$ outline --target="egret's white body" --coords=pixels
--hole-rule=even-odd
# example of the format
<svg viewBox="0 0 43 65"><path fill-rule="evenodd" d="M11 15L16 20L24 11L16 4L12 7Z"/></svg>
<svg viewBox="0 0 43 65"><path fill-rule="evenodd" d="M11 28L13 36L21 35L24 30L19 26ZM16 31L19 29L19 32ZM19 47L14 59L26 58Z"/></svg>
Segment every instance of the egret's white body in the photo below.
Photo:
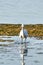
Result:
<svg viewBox="0 0 43 65"><path fill-rule="evenodd" d="M20 33L19 37L26 38L28 37L28 34L26 29L23 30L23 28L20 32Z"/></svg>
<svg viewBox="0 0 43 65"><path fill-rule="evenodd" d="M28 33L26 29L24 29L24 25L22 23L22 28L20 32L19 37L23 38L27 38L28 37Z"/></svg>

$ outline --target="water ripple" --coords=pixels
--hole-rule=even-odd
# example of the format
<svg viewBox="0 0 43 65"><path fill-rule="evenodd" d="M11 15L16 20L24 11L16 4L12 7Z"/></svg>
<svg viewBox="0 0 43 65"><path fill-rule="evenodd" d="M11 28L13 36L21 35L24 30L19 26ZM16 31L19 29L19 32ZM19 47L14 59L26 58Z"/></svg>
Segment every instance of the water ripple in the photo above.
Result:
<svg viewBox="0 0 43 65"><path fill-rule="evenodd" d="M43 54L43 52L37 52L37 54Z"/></svg>

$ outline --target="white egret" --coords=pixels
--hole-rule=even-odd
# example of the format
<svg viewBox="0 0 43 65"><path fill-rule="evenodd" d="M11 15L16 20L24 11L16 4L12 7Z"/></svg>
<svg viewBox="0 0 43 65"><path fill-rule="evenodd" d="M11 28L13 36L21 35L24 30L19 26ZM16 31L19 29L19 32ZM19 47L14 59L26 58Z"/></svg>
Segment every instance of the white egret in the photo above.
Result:
<svg viewBox="0 0 43 65"><path fill-rule="evenodd" d="M24 29L24 25L22 23L21 30L19 36L21 39L21 53L22 61L22 65L25 65L24 60L24 56L27 56L27 52L28 50L27 49L26 40L28 36L28 33L26 29ZM25 38L25 43L23 43L23 39Z"/></svg>
<svg viewBox="0 0 43 65"><path fill-rule="evenodd" d="M26 29L24 29L24 25L22 23L21 30L19 36L22 40L22 43L24 38L25 38L25 43L28 36L28 33Z"/></svg>
<svg viewBox="0 0 43 65"><path fill-rule="evenodd" d="M24 29L24 25L22 23L21 30L19 36L21 39L21 44L24 44L25 49L24 53L28 52L27 51L27 47L26 40L28 36L28 33L26 29ZM25 43L23 43L23 39L25 39Z"/></svg>

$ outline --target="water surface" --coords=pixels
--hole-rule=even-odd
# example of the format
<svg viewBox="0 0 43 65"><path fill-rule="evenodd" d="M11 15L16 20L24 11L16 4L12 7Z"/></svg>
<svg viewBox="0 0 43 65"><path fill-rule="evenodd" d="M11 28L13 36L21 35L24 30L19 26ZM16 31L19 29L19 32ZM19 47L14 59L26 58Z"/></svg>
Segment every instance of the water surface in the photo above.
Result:
<svg viewBox="0 0 43 65"><path fill-rule="evenodd" d="M9 36L11 37L4 36L0 36L0 39L7 40L7 39L10 40L15 40L12 42L7 41L5 42L0 42L0 44L12 44L9 46L0 46L0 65L21 65L21 57L19 52L20 48L19 50L20 44L17 44L21 42L18 40L20 40L17 35L17 37L15 36ZM28 36L27 41L28 42L30 43L27 43L28 51L28 53L26 57L25 56L25 61L26 65L43 65L43 40L38 40L35 38L34 37L30 38Z"/></svg>

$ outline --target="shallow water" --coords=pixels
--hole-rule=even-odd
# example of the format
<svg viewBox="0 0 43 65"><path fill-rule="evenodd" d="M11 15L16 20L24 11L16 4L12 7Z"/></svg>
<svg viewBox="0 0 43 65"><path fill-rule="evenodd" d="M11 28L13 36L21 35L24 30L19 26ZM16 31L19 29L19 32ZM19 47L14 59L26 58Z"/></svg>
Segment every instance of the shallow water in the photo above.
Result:
<svg viewBox="0 0 43 65"><path fill-rule="evenodd" d="M8 38L9 37L3 37L5 36L2 37L0 36L1 39L7 39L11 40L10 39L15 41L13 42L7 42L9 41L4 42L0 42L0 44L10 44L8 43L12 44L9 46L0 46L0 65L21 65L21 57L19 52L20 48L19 50L20 44L16 44L20 42L18 37L14 36L16 37L12 36ZM30 38L28 36L27 41L28 42L30 43L27 43L28 51L28 53L26 57L25 56L25 61L26 65L43 65L43 40L38 40L35 38L34 37Z"/></svg>

